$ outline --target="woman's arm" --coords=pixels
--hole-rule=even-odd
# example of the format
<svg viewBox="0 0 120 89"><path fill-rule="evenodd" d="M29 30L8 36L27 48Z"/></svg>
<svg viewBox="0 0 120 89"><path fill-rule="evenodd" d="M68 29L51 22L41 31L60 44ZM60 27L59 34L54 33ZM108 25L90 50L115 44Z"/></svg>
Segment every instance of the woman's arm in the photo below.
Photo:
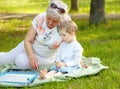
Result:
<svg viewBox="0 0 120 89"><path fill-rule="evenodd" d="M28 32L25 38L24 43L25 49L27 54L29 58L30 63L29 61L30 65L30 67L34 69L37 69L38 67L38 63L36 58L34 54L34 52L32 48L32 45L34 41L36 35L36 31L32 25Z"/></svg>

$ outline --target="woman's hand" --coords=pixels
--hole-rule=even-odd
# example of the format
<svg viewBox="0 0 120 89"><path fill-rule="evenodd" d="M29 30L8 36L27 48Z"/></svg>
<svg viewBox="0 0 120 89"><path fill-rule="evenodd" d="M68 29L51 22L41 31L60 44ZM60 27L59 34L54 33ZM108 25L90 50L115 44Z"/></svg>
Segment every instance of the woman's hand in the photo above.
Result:
<svg viewBox="0 0 120 89"><path fill-rule="evenodd" d="M31 68L37 70L39 65L37 59L34 57L30 57L30 59L29 63Z"/></svg>
<svg viewBox="0 0 120 89"><path fill-rule="evenodd" d="M56 67L60 68L63 67L68 66L63 62L57 62L56 65Z"/></svg>

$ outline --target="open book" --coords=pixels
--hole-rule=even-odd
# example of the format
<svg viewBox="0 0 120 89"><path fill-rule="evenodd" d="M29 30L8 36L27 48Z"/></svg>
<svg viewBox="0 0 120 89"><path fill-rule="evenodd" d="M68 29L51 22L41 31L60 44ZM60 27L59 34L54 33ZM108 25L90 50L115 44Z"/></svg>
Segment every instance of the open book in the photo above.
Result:
<svg viewBox="0 0 120 89"><path fill-rule="evenodd" d="M38 75L38 73L30 72L23 72L25 71L21 72L22 71L18 72L20 71L14 72L16 71L13 72L12 71L8 72L0 73L0 82L3 83L13 83L25 85L28 85L33 82Z"/></svg>

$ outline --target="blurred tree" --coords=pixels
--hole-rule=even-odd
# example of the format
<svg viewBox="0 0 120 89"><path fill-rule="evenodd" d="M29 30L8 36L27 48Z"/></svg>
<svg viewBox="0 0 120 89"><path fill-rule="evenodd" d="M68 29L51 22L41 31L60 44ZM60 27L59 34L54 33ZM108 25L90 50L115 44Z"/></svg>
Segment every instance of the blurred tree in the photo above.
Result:
<svg viewBox="0 0 120 89"><path fill-rule="evenodd" d="M71 6L70 11L78 11L78 0L71 0Z"/></svg>
<svg viewBox="0 0 120 89"><path fill-rule="evenodd" d="M107 23L106 22L105 15L105 10L104 12L105 8L105 0L91 0L90 9L90 14L89 21L89 25L93 25L91 24L97 25L102 23L103 24Z"/></svg>

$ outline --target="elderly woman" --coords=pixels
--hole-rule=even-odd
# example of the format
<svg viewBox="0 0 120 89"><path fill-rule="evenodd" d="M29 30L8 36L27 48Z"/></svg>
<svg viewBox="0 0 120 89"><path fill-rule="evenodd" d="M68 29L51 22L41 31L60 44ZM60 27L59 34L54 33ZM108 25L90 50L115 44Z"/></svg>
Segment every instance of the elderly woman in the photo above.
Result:
<svg viewBox="0 0 120 89"><path fill-rule="evenodd" d="M46 13L38 14L40 15L36 16L32 22L32 24L26 36L24 41L23 41L16 47L8 52L7 52L4 54L0 55L0 64L4 64L13 62L17 65L16 66L22 69L37 69L38 67L39 66L44 65L48 65L54 63L57 49L58 48L61 41L61 39L59 35L59 33L57 29L57 25L61 24L59 23L65 20L70 20L70 18L67 14L67 5L65 4L60 0L52 0L49 5L47 9Z"/></svg>

